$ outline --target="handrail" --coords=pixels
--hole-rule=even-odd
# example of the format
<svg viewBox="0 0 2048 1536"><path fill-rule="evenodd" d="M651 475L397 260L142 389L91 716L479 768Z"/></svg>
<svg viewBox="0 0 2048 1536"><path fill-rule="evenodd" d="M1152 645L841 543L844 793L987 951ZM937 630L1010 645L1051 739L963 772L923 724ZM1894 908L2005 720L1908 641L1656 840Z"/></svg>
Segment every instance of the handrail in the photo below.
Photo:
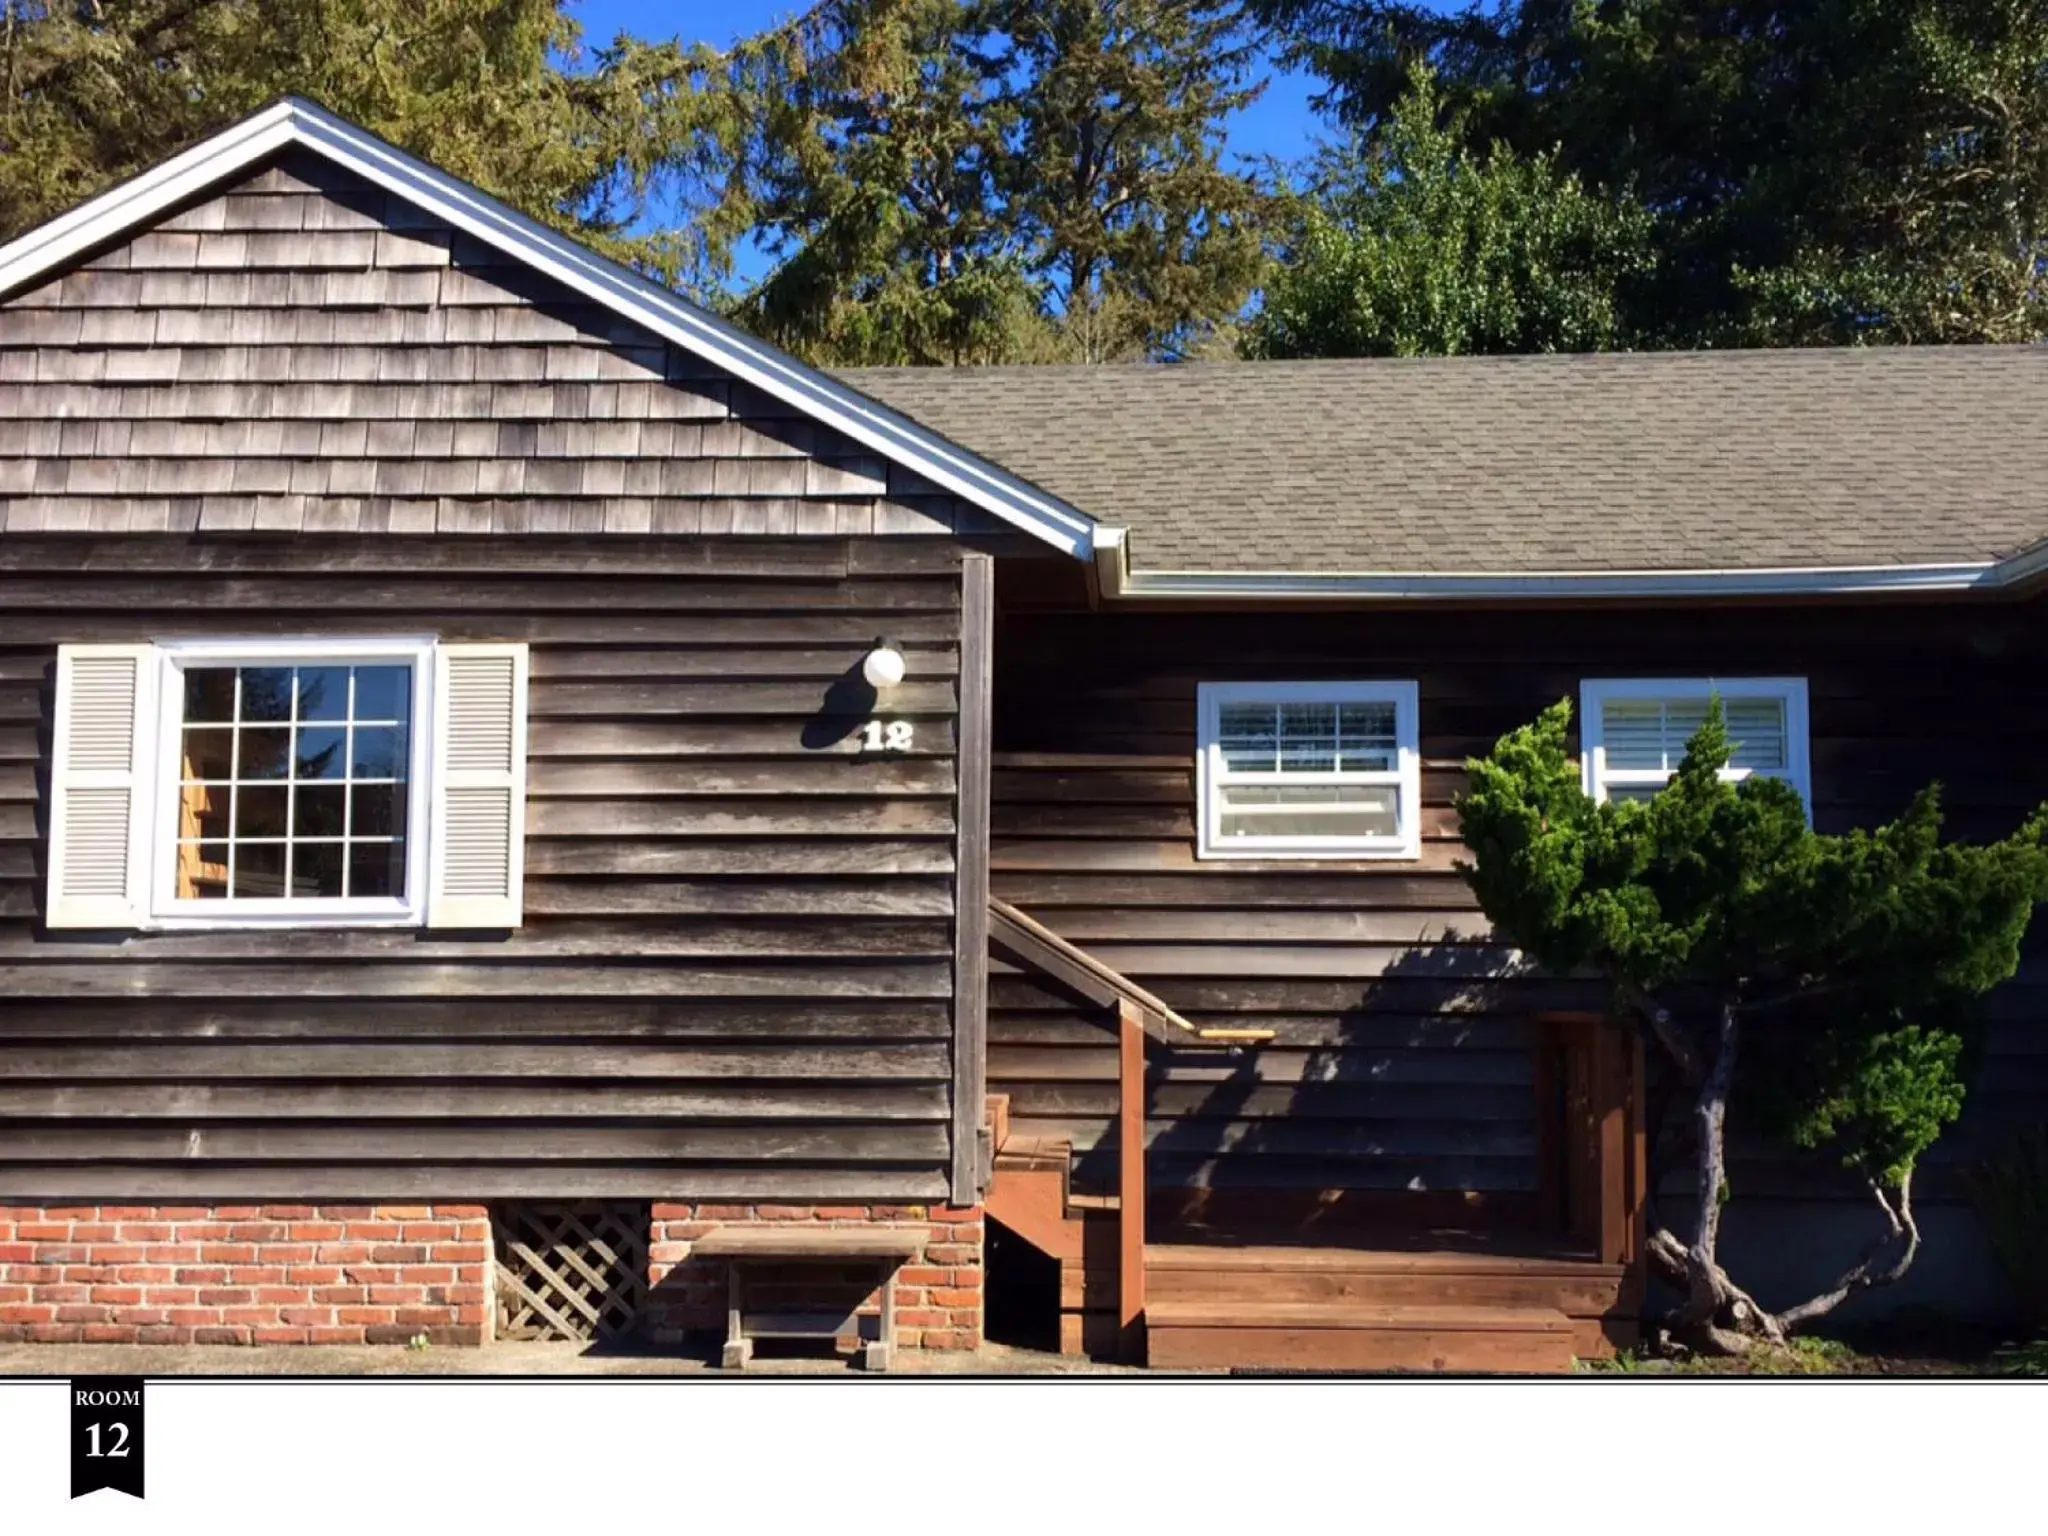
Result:
<svg viewBox="0 0 2048 1536"><path fill-rule="evenodd" d="M1200 1027L1192 1023L1157 996L1007 902L990 897L991 939L1105 1007L1135 1006L1144 1035L1168 1044L1233 1046L1262 1043L1276 1037L1273 1029Z"/></svg>

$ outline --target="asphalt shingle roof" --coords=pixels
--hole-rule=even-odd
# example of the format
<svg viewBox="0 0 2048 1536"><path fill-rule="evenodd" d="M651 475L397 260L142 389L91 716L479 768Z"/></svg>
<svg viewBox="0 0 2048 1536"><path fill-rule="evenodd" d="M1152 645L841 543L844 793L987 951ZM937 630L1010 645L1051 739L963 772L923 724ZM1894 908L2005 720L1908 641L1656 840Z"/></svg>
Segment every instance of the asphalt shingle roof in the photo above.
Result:
<svg viewBox="0 0 2048 1536"><path fill-rule="evenodd" d="M1982 347L1289 362L1154 366L846 370L845 381L1101 521L1130 528L1132 568L1154 572L1483 573L1877 566L1999 559L2048 537L2048 347Z"/></svg>

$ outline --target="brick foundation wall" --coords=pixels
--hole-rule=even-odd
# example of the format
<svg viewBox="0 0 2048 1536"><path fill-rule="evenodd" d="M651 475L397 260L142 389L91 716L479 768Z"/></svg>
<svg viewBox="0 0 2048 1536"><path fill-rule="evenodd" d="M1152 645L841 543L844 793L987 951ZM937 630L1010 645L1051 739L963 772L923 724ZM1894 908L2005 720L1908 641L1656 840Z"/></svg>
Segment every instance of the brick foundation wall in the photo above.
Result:
<svg viewBox="0 0 2048 1536"><path fill-rule="evenodd" d="M436 1344L476 1345L488 1338L492 1265L490 1222L482 1205L382 1206L200 1206L0 1207L0 1342L323 1344L404 1343L421 1334Z"/></svg>
<svg viewBox="0 0 2048 1536"><path fill-rule="evenodd" d="M649 1253L648 1333L654 1343L676 1343L686 1334L723 1336L726 1327L727 1275L724 1259L692 1259L691 1242L717 1226L802 1222L841 1226L876 1224L929 1227L929 1236L922 1252L897 1271L897 1346L938 1350L972 1350L983 1341L984 1218L979 1207L811 1205L654 1204ZM874 1266L799 1265L779 1272L764 1264L750 1267L750 1296L799 1305L858 1300L863 1316L879 1319L880 1289L872 1287Z"/></svg>

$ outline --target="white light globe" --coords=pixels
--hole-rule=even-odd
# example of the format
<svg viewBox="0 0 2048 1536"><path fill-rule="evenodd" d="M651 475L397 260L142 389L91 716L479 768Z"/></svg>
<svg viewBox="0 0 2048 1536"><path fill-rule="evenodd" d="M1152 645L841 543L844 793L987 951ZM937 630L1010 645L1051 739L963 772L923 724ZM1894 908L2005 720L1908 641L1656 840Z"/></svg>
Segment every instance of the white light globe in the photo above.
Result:
<svg viewBox="0 0 2048 1536"><path fill-rule="evenodd" d="M879 690L895 686L903 680L907 668L901 652L889 647L878 647L866 655L862 668L863 676L869 685Z"/></svg>

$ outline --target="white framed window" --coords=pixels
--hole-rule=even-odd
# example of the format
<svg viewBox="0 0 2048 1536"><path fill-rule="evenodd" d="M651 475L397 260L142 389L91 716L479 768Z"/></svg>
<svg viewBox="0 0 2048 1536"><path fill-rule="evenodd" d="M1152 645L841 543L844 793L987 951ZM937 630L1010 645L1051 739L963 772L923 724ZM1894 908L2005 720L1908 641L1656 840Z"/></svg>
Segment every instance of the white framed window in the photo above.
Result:
<svg viewBox="0 0 2048 1536"><path fill-rule="evenodd" d="M59 648L53 756L48 921L52 928L364 927L504 928L519 923L524 807L526 649L523 645L443 644L420 636L328 639L229 639Z"/></svg>
<svg viewBox="0 0 2048 1536"><path fill-rule="evenodd" d="M1811 810L1806 679L1802 678L1737 678L1588 679L1582 682L1580 718L1583 774L1587 793L1600 800L1648 799L1668 782L1682 762L1689 739L1705 721L1711 699L1719 696L1733 751L1721 777L1732 782L1758 774L1791 782Z"/></svg>
<svg viewBox="0 0 2048 1536"><path fill-rule="evenodd" d="M1199 686L1198 848L1201 858L1416 859L1420 850L1420 762L1418 748L1418 688L1414 682L1345 682L1206 683Z"/></svg>
<svg viewBox="0 0 2048 1536"><path fill-rule="evenodd" d="M217 916L308 921L346 919L367 923L418 924L424 905L427 800L433 644L426 639L294 645L260 641L160 645L158 763L154 800L152 918L210 920Z"/></svg>

